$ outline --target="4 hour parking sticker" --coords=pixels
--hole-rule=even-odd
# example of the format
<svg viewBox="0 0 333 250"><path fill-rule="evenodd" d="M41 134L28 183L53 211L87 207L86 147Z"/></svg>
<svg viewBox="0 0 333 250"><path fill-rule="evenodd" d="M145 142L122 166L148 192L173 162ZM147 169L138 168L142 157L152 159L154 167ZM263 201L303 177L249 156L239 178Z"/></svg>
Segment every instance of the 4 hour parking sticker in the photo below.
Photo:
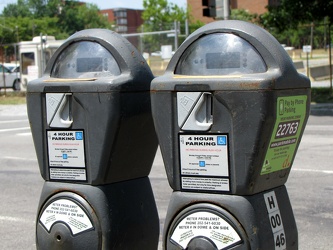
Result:
<svg viewBox="0 0 333 250"><path fill-rule="evenodd" d="M229 172L228 149L227 135L197 135L199 134L192 135L179 134L180 156L180 161L182 188L185 189L219 191L229 191Z"/></svg>
<svg viewBox="0 0 333 250"><path fill-rule="evenodd" d="M48 149L48 161L50 169L50 179L67 180L75 180L82 181L86 180L85 158L84 147L84 136L83 131L78 130L58 131L51 130L47 131Z"/></svg>

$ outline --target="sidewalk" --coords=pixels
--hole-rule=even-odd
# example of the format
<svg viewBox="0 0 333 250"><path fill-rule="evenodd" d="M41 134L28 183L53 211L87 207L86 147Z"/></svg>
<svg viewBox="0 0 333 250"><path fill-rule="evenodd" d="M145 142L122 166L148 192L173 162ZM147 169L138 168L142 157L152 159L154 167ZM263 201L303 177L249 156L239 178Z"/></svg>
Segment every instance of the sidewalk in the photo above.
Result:
<svg viewBox="0 0 333 250"><path fill-rule="evenodd" d="M18 116L27 115L27 108L26 104L19 104L17 105L0 105L0 116Z"/></svg>

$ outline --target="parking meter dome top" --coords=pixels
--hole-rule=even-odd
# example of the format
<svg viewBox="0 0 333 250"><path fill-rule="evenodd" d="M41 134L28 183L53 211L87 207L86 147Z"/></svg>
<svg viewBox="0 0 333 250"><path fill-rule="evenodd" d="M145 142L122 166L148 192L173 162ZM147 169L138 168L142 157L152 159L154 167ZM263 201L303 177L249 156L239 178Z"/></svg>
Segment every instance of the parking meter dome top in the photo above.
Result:
<svg viewBox="0 0 333 250"><path fill-rule="evenodd" d="M98 43L89 41L79 41L72 44L65 48L62 52L58 57L55 63L51 73L51 77L58 78L82 78L109 77L116 76L120 75L120 69L115 59L109 51Z"/></svg>
<svg viewBox="0 0 333 250"><path fill-rule="evenodd" d="M242 38L233 34L223 33L215 33L208 36L201 37L188 48L181 57L175 71L176 74L187 75L226 75L243 74L262 73L266 71L267 69L264 61L260 55L252 45Z"/></svg>
<svg viewBox="0 0 333 250"><path fill-rule="evenodd" d="M130 74L134 79L138 79L147 82L153 78L153 74L142 55L137 50L128 40L115 32L105 29L88 29L77 32L70 37L60 46L47 65L45 72L46 75L56 78L102 78L109 77L113 78L125 74Z"/></svg>
<svg viewBox="0 0 333 250"><path fill-rule="evenodd" d="M191 34L178 49L169 64L166 73L176 74L209 75L224 75L233 74L265 73L266 71L278 70L280 74L291 78L299 76L291 59L281 45L272 35L262 28L249 22L234 20L224 20L210 23L200 28ZM204 63L205 69L197 70L194 72L189 72L185 69L180 69L186 64L191 64L191 62L183 62L189 59L193 59L193 64L198 63ZM203 57L195 57L200 52L186 52L193 47L207 49ZM221 43L212 40L217 38L220 33ZM231 40L234 44L228 44ZM209 39L210 35L213 39Z"/></svg>

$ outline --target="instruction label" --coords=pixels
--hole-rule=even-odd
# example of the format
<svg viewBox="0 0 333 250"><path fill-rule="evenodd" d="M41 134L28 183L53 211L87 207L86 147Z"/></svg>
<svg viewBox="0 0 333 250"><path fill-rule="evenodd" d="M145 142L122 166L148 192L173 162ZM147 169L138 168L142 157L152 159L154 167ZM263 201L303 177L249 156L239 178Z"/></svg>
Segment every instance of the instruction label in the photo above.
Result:
<svg viewBox="0 0 333 250"><path fill-rule="evenodd" d="M42 225L46 228L49 233L52 226L56 223L61 222L65 224L70 228L73 235L89 230L93 228L93 226L88 216L85 212L79 205L72 201L67 199L58 199L49 204L43 212L39 220Z"/></svg>
<svg viewBox="0 0 333 250"><path fill-rule="evenodd" d="M61 180L68 180L85 181L86 179L86 170L84 169L78 169L56 168L50 168L50 179L56 180L54 179Z"/></svg>
<svg viewBox="0 0 333 250"><path fill-rule="evenodd" d="M291 164L294 158L296 151L296 147L298 143L306 115L307 96L303 95L297 96L281 97L277 98L276 120L272 136L271 137L262 168L261 175L270 173L291 167Z"/></svg>
<svg viewBox="0 0 333 250"><path fill-rule="evenodd" d="M183 177L181 178L182 184L182 188L185 189L203 190L220 191L229 191L229 179L227 178L208 178L188 177Z"/></svg>
<svg viewBox="0 0 333 250"><path fill-rule="evenodd" d="M180 155L180 165L181 175L185 176L187 177L182 177L182 188L187 189L226 191L229 191L229 172L228 149L227 135L212 135L208 134L200 135L197 134L193 135L183 135L179 135ZM206 178L208 177L215 177L213 178Z"/></svg>
<svg viewBox="0 0 333 250"><path fill-rule="evenodd" d="M203 236L208 238L214 242L218 249L223 249L227 247L241 242L241 238L234 228L225 220L221 217L213 213L212 212L201 212L196 212L189 215L180 221L172 233L171 240L182 247L182 249L186 249L189 242L192 239L199 236Z"/></svg>

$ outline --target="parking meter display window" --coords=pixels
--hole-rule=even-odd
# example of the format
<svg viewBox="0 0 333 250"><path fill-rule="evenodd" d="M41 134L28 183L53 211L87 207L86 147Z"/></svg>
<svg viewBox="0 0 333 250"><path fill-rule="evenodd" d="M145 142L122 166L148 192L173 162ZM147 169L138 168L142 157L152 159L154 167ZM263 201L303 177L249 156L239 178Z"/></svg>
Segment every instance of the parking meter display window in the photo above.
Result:
<svg viewBox="0 0 333 250"><path fill-rule="evenodd" d="M92 78L111 77L120 75L120 69L115 59L111 53L105 48L101 45L97 43L88 41L80 41L72 44L62 51L55 63L51 73L51 77L58 78Z"/></svg>
<svg viewBox="0 0 333 250"><path fill-rule="evenodd" d="M265 63L261 56L254 47L242 38L233 34L221 33L216 33L214 34L207 35L199 39L189 46L180 59L174 73L184 75L232 75L245 74L262 73L268 71Z"/></svg>

